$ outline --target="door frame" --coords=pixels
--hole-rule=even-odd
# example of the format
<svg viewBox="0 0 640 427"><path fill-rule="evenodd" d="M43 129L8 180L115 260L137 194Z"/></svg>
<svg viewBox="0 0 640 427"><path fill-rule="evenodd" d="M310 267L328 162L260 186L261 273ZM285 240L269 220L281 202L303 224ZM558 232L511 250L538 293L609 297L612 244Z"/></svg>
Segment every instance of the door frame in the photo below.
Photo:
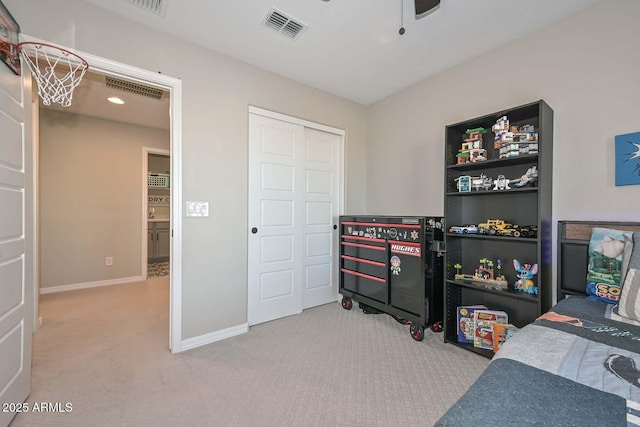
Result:
<svg viewBox="0 0 640 427"><path fill-rule="evenodd" d="M338 169L339 173L339 180L338 189L340 193L338 200L338 215L344 215L345 199L345 176L346 138L347 134L346 130L296 117L276 112L255 106L248 105L247 124L248 126L250 114L253 114L318 130L340 136L338 149L339 153ZM332 280L335 288L334 290L336 302L340 300L337 269L334 267L332 274ZM335 266L339 265L339 244L340 238L335 238L333 244L333 260ZM249 300L248 296L249 292L247 288L247 319L249 316ZM247 286L250 286L249 277L247 281ZM338 221L338 217L334 220ZM248 263L252 261L248 259Z"/></svg>
<svg viewBox="0 0 640 427"><path fill-rule="evenodd" d="M143 223L142 232L141 259L141 272L143 277L147 278L148 264L148 187L147 183L148 163L149 154L165 155L171 158L171 150L149 147L143 147L142 164L142 225ZM170 188L171 206L172 208L173 200L172 195L173 189ZM170 227L172 222L172 215L170 215Z"/></svg>
<svg viewBox="0 0 640 427"><path fill-rule="evenodd" d="M170 256L170 273L169 348L172 353L183 352L182 331L182 219L181 213L182 195L182 80L101 57L69 47L54 43L57 46L79 55L85 59L93 71L106 75L125 79L167 90L170 94L170 124L171 186L172 190L171 207L171 218L172 232ZM38 39L21 32L21 41L45 43L53 43L46 40ZM34 284L34 293L38 295L40 286L37 266L33 266L31 272L38 280ZM33 171L34 193L38 194L39 189L36 172ZM32 150L37 154L36 138L32 137L30 142ZM39 237L38 227L28 224L35 228L36 242ZM38 208L38 201L34 199L36 212Z"/></svg>

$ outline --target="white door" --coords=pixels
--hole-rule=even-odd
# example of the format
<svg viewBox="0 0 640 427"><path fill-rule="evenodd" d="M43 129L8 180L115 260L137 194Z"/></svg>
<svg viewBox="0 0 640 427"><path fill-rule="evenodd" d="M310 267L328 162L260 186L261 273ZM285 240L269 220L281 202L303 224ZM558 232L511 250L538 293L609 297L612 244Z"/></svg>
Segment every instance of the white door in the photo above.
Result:
<svg viewBox="0 0 640 427"><path fill-rule="evenodd" d="M340 136L308 128L301 125L253 114L249 116L249 209L248 215L250 231L248 245L248 324L253 325L298 313L307 308L335 301L337 289L336 283L334 246L335 232L332 225L337 224L339 209Z"/></svg>
<svg viewBox="0 0 640 427"><path fill-rule="evenodd" d="M304 309L328 303L336 300L336 288L332 285L337 283L337 270L334 266L334 239L337 233L332 226L338 222L339 208L339 168L340 160L339 155L340 139L339 135L313 129L305 128L303 152L304 183L302 190L304 194L304 258L303 299L302 304Z"/></svg>
<svg viewBox="0 0 640 427"><path fill-rule="evenodd" d="M29 274L28 267L32 261L26 258L27 241L25 234L30 237L33 231L31 221L27 220L32 204L26 192L27 172L32 173L30 156L31 150L27 145L27 126L25 122L25 106L21 78L13 74L4 64L0 64L0 128L2 132L0 143L0 353L0 403L20 403L25 401L30 391L32 323L32 311L34 307L32 283L28 281ZM15 414L15 408L4 408L0 413L0 426L7 426ZM25 93L31 88L27 83Z"/></svg>

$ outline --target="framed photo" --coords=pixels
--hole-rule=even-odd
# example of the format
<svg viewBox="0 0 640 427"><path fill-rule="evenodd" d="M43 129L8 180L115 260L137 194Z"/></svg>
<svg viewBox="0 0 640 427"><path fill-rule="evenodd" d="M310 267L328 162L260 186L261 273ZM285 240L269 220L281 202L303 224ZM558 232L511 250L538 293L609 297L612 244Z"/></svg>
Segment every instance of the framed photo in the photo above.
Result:
<svg viewBox="0 0 640 427"><path fill-rule="evenodd" d="M632 185L640 184L640 132L620 135L615 136L615 186Z"/></svg>
<svg viewBox="0 0 640 427"><path fill-rule="evenodd" d="M21 73L21 65L20 58L17 47L19 40L20 27L1 0L0 1L0 58L15 74L20 75Z"/></svg>

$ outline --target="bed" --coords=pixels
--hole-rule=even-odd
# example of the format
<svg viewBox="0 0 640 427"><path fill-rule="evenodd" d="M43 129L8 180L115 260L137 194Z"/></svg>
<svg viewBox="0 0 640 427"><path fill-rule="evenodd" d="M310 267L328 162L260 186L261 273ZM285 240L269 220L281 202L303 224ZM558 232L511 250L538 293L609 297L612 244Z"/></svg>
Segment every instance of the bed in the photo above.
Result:
<svg viewBox="0 0 640 427"><path fill-rule="evenodd" d="M640 426L640 322L621 316L616 305L587 299L585 288L590 256L589 247L592 230L599 227L628 231L635 240L640 234L640 223L569 221L559 221L558 226L558 269L557 304L531 324L527 325L505 342L484 372L470 388L442 417L435 425L439 427L450 426L516 426L527 425L580 426ZM637 284L630 285L629 275L622 289L627 293L620 306L630 301L629 293ZM640 253L640 244L633 244L628 253L625 245L625 258ZM640 308L640 297L635 305L636 311Z"/></svg>

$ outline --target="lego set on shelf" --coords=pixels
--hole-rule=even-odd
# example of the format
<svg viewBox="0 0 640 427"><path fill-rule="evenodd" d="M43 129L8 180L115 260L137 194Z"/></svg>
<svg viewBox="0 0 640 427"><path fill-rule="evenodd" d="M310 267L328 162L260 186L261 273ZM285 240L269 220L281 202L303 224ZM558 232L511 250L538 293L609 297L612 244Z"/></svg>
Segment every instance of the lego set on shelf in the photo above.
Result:
<svg viewBox="0 0 640 427"><path fill-rule="evenodd" d="M494 143L493 148L498 154L499 159L514 157L523 155L538 154L538 134L532 124L526 124L519 126L512 126L506 115L499 118L491 128L494 134ZM465 133L465 137L456 156L456 164L462 164L479 162L488 160L487 150L483 148L483 135L487 133L487 129L483 127L477 127L472 129L467 129Z"/></svg>

